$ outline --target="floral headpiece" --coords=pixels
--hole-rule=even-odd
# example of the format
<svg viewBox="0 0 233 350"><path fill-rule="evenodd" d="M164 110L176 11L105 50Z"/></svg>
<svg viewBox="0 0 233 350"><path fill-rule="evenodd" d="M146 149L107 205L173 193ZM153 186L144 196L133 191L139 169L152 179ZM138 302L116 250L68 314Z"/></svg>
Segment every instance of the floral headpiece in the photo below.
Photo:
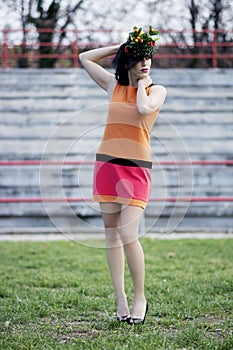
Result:
<svg viewBox="0 0 233 350"><path fill-rule="evenodd" d="M146 57L152 57L155 50L156 41L160 39L159 37L152 38L152 36L158 35L158 30L153 29L151 25L149 27L149 35L140 28L136 26L133 27L133 31L129 33L128 40L127 38L125 49L125 53L130 56L137 58Z"/></svg>

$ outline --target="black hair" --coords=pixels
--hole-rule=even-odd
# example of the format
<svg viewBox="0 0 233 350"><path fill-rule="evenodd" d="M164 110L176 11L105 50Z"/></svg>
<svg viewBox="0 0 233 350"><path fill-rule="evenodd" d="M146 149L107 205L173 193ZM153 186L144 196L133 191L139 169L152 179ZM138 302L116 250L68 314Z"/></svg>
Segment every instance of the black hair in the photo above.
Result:
<svg viewBox="0 0 233 350"><path fill-rule="evenodd" d="M120 47L117 52L115 57L113 60L112 64L115 69L115 77L119 84L128 86L129 84L128 71L144 58L145 57L133 57L128 55L125 51L126 42L120 46Z"/></svg>

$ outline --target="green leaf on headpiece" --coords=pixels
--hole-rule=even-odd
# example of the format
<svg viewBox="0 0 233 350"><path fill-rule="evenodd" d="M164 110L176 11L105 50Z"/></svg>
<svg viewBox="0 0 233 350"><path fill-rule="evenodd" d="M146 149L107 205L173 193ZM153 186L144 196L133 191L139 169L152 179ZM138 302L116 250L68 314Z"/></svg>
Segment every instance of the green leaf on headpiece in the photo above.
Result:
<svg viewBox="0 0 233 350"><path fill-rule="evenodd" d="M150 24L149 29L149 34L152 35L157 35L158 34L158 30L155 30Z"/></svg>

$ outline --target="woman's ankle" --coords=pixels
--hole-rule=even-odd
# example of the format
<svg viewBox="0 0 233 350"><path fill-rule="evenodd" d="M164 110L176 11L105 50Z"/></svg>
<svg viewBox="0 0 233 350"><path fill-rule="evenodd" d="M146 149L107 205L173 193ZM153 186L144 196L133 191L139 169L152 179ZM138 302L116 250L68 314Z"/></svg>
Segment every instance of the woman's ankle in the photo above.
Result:
<svg viewBox="0 0 233 350"><path fill-rule="evenodd" d="M127 297L125 293L121 294L116 296L117 306L117 314L123 316L128 315L129 313L129 309L127 299Z"/></svg>
<svg viewBox="0 0 233 350"><path fill-rule="evenodd" d="M134 297L134 303L146 303L146 299L144 293L140 294L135 294Z"/></svg>
<svg viewBox="0 0 233 350"><path fill-rule="evenodd" d="M125 292L124 291L122 292L116 293L116 298L117 302L122 302L127 301L127 296Z"/></svg>

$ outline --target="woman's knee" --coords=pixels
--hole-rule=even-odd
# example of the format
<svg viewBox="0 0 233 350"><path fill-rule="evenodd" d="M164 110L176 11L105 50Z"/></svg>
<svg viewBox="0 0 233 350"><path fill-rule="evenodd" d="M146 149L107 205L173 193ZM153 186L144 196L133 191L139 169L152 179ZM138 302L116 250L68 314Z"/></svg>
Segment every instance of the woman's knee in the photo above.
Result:
<svg viewBox="0 0 233 350"><path fill-rule="evenodd" d="M122 244L120 234L120 229L118 228L105 228L105 236L106 244L107 248L112 248L123 245Z"/></svg>
<svg viewBox="0 0 233 350"><path fill-rule="evenodd" d="M138 233L135 229L135 231L123 231L125 230L121 231L120 236L121 241L124 246L125 246L135 243L139 241Z"/></svg>

